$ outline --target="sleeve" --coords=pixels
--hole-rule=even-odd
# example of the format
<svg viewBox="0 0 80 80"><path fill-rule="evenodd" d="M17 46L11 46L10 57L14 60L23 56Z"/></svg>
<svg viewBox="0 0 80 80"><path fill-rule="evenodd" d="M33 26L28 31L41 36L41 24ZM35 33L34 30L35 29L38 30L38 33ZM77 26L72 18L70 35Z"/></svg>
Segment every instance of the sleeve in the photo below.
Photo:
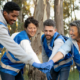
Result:
<svg viewBox="0 0 80 80"><path fill-rule="evenodd" d="M47 56L43 46L43 44L41 40L42 50L42 60L43 62L47 62L49 60L48 56Z"/></svg>
<svg viewBox="0 0 80 80"><path fill-rule="evenodd" d="M51 60L55 54L56 54L58 50L64 43L62 39L56 39L54 42L54 46L52 51L52 55L50 56L49 60Z"/></svg>
<svg viewBox="0 0 80 80"><path fill-rule="evenodd" d="M0 26L0 43L8 50L17 58L21 61L26 64L28 59L28 54L26 54L26 52L16 43L14 41L9 35L7 29L4 27Z"/></svg>
<svg viewBox="0 0 80 80"><path fill-rule="evenodd" d="M26 60L28 61L26 61L27 63L32 65L34 61L35 62L40 63L40 62L36 54L33 50L30 44L29 40L22 40L20 44L20 45L26 53L28 55Z"/></svg>
<svg viewBox="0 0 80 80"><path fill-rule="evenodd" d="M14 37L20 32L15 32L17 33L13 33L11 36L12 39L14 39Z"/></svg>
<svg viewBox="0 0 80 80"><path fill-rule="evenodd" d="M71 51L71 47L73 44L71 39L69 38L61 47L58 51L59 52L60 52L65 56L67 54L69 54L67 53Z"/></svg>

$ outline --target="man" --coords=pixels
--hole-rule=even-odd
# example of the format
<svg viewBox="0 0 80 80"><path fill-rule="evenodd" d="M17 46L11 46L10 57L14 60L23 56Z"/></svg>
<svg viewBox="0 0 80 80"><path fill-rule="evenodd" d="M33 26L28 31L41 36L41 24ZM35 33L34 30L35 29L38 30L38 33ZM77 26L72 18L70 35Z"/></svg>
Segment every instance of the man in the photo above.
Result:
<svg viewBox="0 0 80 80"><path fill-rule="evenodd" d="M56 56L53 56L52 60L49 61L45 63L39 65L35 64L37 65L35 67L39 69L43 72L46 73L50 72L50 71L55 63L66 56L68 53L69 52L71 51L73 56L73 58L76 64L78 70L80 73L80 20L77 20L70 23L70 30L69 31L70 37L64 44L63 46L62 44L62 46L55 55ZM45 69L45 70L44 71L44 69ZM50 80L50 77L49 78Z"/></svg>
<svg viewBox="0 0 80 80"><path fill-rule="evenodd" d="M14 57L19 59L21 61L26 64L27 62L28 64L28 60L30 63L30 61L34 62L36 60L32 60L32 56L26 54L26 53L18 44L13 41L13 38L12 40L9 34L8 27L7 29L7 24L10 24L11 25L15 22L19 15L20 8L16 3L12 2L7 2L4 6L3 11L0 11L0 49L2 49L4 45L5 48L7 48L7 50L11 52L14 56Z"/></svg>
<svg viewBox="0 0 80 80"><path fill-rule="evenodd" d="M43 62L47 62L47 61L52 59L52 57L56 54L58 50L61 46L62 45L63 45L65 41L63 37L61 35L58 37L57 37L59 34L56 30L55 22L53 20L49 19L45 21L44 24L44 35L43 33L41 40L42 38L42 56ZM72 59L67 63L65 62L63 66L59 69L59 65L58 68L57 66L55 70L55 68L52 70L51 71L52 80L58 80L56 79L63 80L68 80L69 73L70 67L72 64ZM69 59L71 56L70 52L67 56L66 54L66 56L63 60L58 62L54 64L55 66L54 67L58 65L63 61Z"/></svg>
<svg viewBox="0 0 80 80"><path fill-rule="evenodd" d="M38 21L33 18L34 17L30 17L26 19L24 25L24 30L20 32L12 34L11 38L14 39L15 42L21 46L24 51L25 51L27 55L28 55L30 56L26 57L28 59L26 63L31 65L35 62L40 63L40 62L36 54L33 50L31 46L31 42L30 39L36 34L38 25ZM1 75L2 80L24 80L22 73L23 67L24 69L25 64L22 62L17 58L15 58L15 56L9 51L8 51L4 53L1 59L1 65L0 69Z"/></svg>

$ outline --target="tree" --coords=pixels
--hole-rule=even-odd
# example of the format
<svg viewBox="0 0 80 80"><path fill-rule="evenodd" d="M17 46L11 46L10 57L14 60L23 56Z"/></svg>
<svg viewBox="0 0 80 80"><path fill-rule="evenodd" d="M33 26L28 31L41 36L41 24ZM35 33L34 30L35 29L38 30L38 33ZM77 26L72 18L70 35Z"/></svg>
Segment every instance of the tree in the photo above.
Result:
<svg viewBox="0 0 80 80"><path fill-rule="evenodd" d="M41 56L41 47L40 38L43 32L42 33L43 27L43 21L49 18L50 16L50 7L49 0L33 0L34 4L35 4L34 17L36 19L39 21L39 25L37 33L32 39L32 45L34 50L37 54L40 60L42 59ZM44 74L42 73L39 72L41 71L35 70L32 71L32 77L33 75L32 79L29 80L46 80L46 78ZM32 70L32 66L30 69Z"/></svg>
<svg viewBox="0 0 80 80"><path fill-rule="evenodd" d="M75 10L79 10L79 6L74 2L77 0L63 0L63 16L64 28L64 34L67 34L69 30L69 23L72 21L78 19L76 17ZM71 15L74 14L74 17Z"/></svg>
<svg viewBox="0 0 80 80"><path fill-rule="evenodd" d="M57 30L60 34L64 34L63 19L63 0L54 0L54 13L56 14L54 14L56 25Z"/></svg>

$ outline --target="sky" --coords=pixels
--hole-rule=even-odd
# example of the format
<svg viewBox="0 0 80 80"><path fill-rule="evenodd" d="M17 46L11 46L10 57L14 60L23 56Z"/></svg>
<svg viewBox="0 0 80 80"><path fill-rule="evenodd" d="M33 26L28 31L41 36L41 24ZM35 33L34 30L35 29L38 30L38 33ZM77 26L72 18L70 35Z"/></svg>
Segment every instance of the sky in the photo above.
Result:
<svg viewBox="0 0 80 80"><path fill-rule="evenodd" d="M75 10L75 12L77 19L79 19L80 21L80 10L78 10ZM79 7L79 9L80 9L80 0L75 0L77 1L73 4L77 4ZM74 17L74 13L72 13L72 17Z"/></svg>

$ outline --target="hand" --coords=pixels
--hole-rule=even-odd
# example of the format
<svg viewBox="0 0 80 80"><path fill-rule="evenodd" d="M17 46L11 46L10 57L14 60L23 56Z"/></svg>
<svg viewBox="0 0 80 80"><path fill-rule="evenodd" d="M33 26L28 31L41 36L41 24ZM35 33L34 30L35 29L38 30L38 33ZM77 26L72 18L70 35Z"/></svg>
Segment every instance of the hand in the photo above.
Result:
<svg viewBox="0 0 80 80"><path fill-rule="evenodd" d="M51 80L52 79L51 74L50 72L46 73L47 79L47 80Z"/></svg>
<svg viewBox="0 0 80 80"><path fill-rule="evenodd" d="M50 71L52 68L54 64L53 60L51 60L47 62L41 64L37 63L34 62L32 65L33 67L37 68L44 73L50 72Z"/></svg>

